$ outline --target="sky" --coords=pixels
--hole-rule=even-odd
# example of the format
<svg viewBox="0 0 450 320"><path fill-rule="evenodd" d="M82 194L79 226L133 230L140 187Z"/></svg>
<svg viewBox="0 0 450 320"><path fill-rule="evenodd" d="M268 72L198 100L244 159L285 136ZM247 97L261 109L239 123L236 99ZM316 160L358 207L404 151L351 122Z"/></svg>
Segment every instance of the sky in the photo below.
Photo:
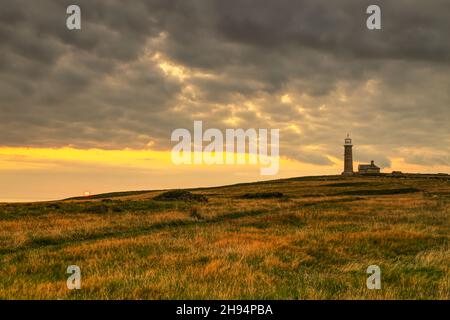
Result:
<svg viewBox="0 0 450 320"><path fill-rule="evenodd" d="M113 191L209 186L306 175L339 174L342 170L343 140L348 132L353 139L355 165L373 160L386 172L397 170L408 172L450 172L450 2L446 0L349 1L302 0L159 0L109 1L3 0L0 9L0 201L48 200L81 195L85 192L97 193ZM193 129L193 120L202 120L204 128L263 128L280 130L280 170L276 176L260 176L260 165L173 165L169 154L174 145L170 138L176 128ZM382 12L382 30L366 29L366 8L372 4L380 5ZM81 7L81 30L68 30L66 9L72 3Z"/></svg>

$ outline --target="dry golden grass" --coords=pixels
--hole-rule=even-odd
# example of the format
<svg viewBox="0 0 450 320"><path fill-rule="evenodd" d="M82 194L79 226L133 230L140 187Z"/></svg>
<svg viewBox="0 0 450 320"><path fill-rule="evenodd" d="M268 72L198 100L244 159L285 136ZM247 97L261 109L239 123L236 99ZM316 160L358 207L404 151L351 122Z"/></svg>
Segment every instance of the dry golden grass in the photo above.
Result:
<svg viewBox="0 0 450 320"><path fill-rule="evenodd" d="M0 205L0 298L9 299L304 299L450 299L450 250L449 246L450 216L450 181L412 177L405 179L382 177L319 177L276 181L197 190L191 191L207 196L209 201L205 203L153 201L153 197L161 192L125 195L108 200L74 201L23 205ZM66 285L66 267L74 264L80 266L82 274L82 290L67 290ZM366 289L367 267L373 264L380 266L382 273L382 290ZM286 196L280 199L240 199L244 193L281 192ZM194 205L199 216L194 217L190 214Z"/></svg>

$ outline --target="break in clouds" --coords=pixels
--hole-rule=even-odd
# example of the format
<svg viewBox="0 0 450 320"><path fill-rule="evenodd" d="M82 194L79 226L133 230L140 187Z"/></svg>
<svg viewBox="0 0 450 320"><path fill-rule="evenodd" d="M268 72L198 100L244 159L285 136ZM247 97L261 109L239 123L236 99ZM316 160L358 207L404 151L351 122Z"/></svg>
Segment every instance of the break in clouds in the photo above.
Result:
<svg viewBox="0 0 450 320"><path fill-rule="evenodd" d="M111 149L134 148L171 149L170 134L176 128L192 129L193 120L202 120L205 128L280 128L280 155L307 163L330 165L332 157L341 157L343 139L348 131L354 139L356 160L367 161L374 158L381 166L388 166L391 158L402 157L409 163L425 165L450 165L450 35L450 2L445 0L349 1L310 0L306 1L211 0L108 1L7 0L2 2L0 19L0 145L7 146L102 148ZM78 3L82 12L82 30L69 32L66 27L66 7ZM377 3L382 9L382 30L371 31L366 28L366 7Z"/></svg>

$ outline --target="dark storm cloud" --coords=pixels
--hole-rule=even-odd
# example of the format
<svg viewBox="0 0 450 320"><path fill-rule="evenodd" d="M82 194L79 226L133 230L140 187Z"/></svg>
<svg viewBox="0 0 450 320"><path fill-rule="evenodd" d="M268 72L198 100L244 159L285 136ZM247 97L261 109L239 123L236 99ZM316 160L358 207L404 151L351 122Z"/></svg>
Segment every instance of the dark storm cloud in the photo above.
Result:
<svg viewBox="0 0 450 320"><path fill-rule="evenodd" d="M418 59L442 61L450 61L448 36L449 24L448 15L450 8L448 1L441 0L428 2L418 1L335 1L319 0L297 1L286 0L266 2L262 6L259 0L240 0L238 1L217 1L217 7L221 13L218 19L219 29L228 39L260 46L267 50L288 44L293 44L302 47L308 47L351 57L372 58L385 58ZM364 28L366 16L362 14L370 4L379 4L383 10L383 32L375 33Z"/></svg>
<svg viewBox="0 0 450 320"><path fill-rule="evenodd" d="M220 0L148 1L92 1L8 0L3 2L0 16L0 145L17 146L63 146L113 148L143 148L151 141L153 149L169 149L171 130L182 127L191 128L193 119L204 120L204 127L229 128L231 119L242 128L281 128L281 154L301 161L323 165L331 164L328 156L340 158L342 137L350 131L358 146L356 159L365 162L372 159L386 167L392 157L405 157L410 163L448 165L449 143L450 72L449 2L444 0L424 1L331 1L319 0L297 1ZM65 28L66 6L75 3L82 8L82 31L70 31ZM369 4L379 4L382 9L382 31L370 31L365 27L366 9ZM410 153L413 147L419 154Z"/></svg>

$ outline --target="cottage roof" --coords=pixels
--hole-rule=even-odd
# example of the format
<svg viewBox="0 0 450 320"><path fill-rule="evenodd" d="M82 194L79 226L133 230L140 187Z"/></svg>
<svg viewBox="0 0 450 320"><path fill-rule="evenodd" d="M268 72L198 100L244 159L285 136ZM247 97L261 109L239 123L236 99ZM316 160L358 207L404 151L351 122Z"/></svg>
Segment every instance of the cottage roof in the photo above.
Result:
<svg viewBox="0 0 450 320"><path fill-rule="evenodd" d="M357 167L360 169L380 169L379 167L375 165L373 161L369 164L361 164Z"/></svg>

